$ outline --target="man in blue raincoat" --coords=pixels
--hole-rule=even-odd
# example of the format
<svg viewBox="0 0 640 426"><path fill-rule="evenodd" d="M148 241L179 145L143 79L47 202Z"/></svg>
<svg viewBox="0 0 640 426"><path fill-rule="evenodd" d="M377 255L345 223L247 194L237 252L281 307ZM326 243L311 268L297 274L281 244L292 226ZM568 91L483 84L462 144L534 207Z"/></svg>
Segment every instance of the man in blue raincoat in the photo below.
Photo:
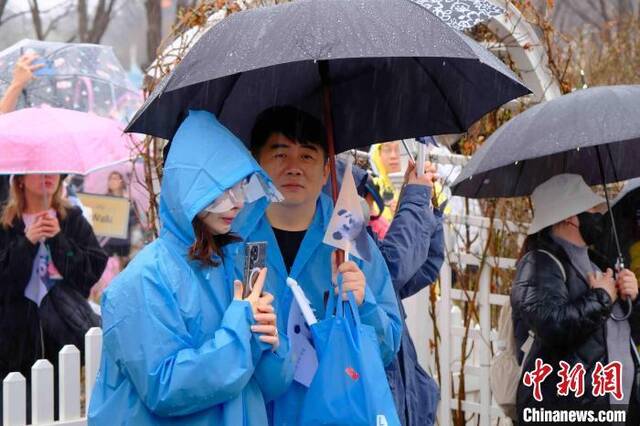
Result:
<svg viewBox="0 0 640 426"><path fill-rule="evenodd" d="M227 194L236 183L250 176L260 178L266 188L272 185L242 143L218 122L211 113L191 110L174 137L163 177L160 206L161 236L142 250L104 293L102 303L104 342L100 369L90 403L89 425L240 425L263 426L267 424L265 404L286 390L293 376L286 337L280 333L280 346L274 351L264 345L251 330L257 317L247 299L241 300L234 294L232 262L226 260L231 245L221 246L223 253L211 255L212 266L190 256L190 250L196 238L192 224L211 203ZM233 240L227 231L216 235Z"/></svg>
<svg viewBox="0 0 640 426"><path fill-rule="evenodd" d="M321 123L310 115L290 107L275 107L265 111L259 116L253 129L251 149L254 156L270 177L284 197L284 202L271 204L265 211L262 201L246 206L234 223L234 230L247 241L266 241L271 249L267 250L267 265L269 272L265 288L275 296L275 307L278 314L279 328L286 330L293 296L286 284L286 278L290 276L298 281L319 318L324 318L324 293L332 290L332 272L331 261L334 248L325 245L322 241L333 211L332 199L321 192L329 174L324 128ZM374 242L368 239L373 258L368 263L357 260L341 264L337 271L343 275L343 284L346 291L353 291L359 306L362 322L376 329L382 358L385 365L393 360L400 344L402 323L396 297L386 264ZM313 369L312 363L299 362L296 368L296 378L284 395L269 405L270 423L277 426L297 425L308 382L299 377L305 376L303 369ZM294 363L298 362L297 339L291 336ZM236 272L242 271L242 256L236 255Z"/></svg>

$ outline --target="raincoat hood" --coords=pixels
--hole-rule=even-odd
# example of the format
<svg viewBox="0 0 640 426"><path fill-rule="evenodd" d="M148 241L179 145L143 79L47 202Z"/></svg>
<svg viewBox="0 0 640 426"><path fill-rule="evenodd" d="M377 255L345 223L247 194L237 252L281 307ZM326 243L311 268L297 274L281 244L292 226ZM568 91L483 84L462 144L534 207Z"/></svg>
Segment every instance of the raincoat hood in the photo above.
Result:
<svg viewBox="0 0 640 426"><path fill-rule="evenodd" d="M186 244L191 244L195 238L192 222L196 215L237 182L257 172L265 187L273 187L271 181L240 140L221 124L214 115L208 112L190 110L188 115L182 123L174 137L165 165L160 200L160 217L162 224L161 236L169 232Z"/></svg>

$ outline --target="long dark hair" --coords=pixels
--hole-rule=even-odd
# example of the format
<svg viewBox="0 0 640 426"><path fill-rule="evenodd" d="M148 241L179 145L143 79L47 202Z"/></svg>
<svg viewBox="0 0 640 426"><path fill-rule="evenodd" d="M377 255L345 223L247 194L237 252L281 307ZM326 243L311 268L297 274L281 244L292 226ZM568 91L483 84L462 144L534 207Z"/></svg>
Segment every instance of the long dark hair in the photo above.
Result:
<svg viewBox="0 0 640 426"><path fill-rule="evenodd" d="M528 252L536 250L545 250L549 251L553 253L559 250L556 246L551 237L551 231L553 227L549 226L533 234L527 236L523 244L518 256L518 260L522 259Z"/></svg>
<svg viewBox="0 0 640 426"><path fill-rule="evenodd" d="M196 216L193 220L192 224L196 238L195 241L189 249L189 257L194 260L199 260L203 265L216 267L220 264L213 259L213 254L223 258L222 248L226 245L236 242L242 241L242 239L233 233L229 233L217 235L213 235L207 228L206 224Z"/></svg>

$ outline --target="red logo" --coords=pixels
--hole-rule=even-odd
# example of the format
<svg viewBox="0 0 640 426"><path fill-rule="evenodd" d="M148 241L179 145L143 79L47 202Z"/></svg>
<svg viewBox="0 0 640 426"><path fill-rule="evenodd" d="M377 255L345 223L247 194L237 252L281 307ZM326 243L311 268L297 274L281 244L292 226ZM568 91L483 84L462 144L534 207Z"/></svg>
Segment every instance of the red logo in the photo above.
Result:
<svg viewBox="0 0 640 426"><path fill-rule="evenodd" d="M557 385L557 394L563 396L568 396L569 391L573 391L576 397L581 397L584 393L584 379L586 371L584 366L580 363L576 364L572 369L566 361L560 361L561 370L556 374L562 379Z"/></svg>
<svg viewBox="0 0 640 426"><path fill-rule="evenodd" d="M345 370L346 374L352 379L355 381L356 381L359 379L360 375L351 367L347 367Z"/></svg>
<svg viewBox="0 0 640 426"><path fill-rule="evenodd" d="M622 374L622 364L617 361L613 361L604 366L598 361L592 375L592 392L593 396L603 396L609 393L613 395L617 400L621 400L623 397L621 376Z"/></svg>
<svg viewBox="0 0 640 426"><path fill-rule="evenodd" d="M538 357L535 361L535 369L530 372L526 372L523 376L523 384L528 387L533 387L533 395L536 401L542 401L543 399L541 391L541 384L553 370L552 366L543 362L544 361Z"/></svg>

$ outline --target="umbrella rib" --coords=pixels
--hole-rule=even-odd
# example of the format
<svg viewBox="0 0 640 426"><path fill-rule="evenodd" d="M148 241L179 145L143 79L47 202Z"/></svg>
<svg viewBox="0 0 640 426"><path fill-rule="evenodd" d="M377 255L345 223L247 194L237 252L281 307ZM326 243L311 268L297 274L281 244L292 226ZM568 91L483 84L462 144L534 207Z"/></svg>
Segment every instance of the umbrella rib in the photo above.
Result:
<svg viewBox="0 0 640 426"><path fill-rule="evenodd" d="M235 74L233 83L230 86L227 92L223 98L222 104L217 115L219 116L220 118L227 102L227 100L234 89L243 73L239 73Z"/></svg>
<svg viewBox="0 0 640 426"><path fill-rule="evenodd" d="M463 126L448 99L440 87L431 75L425 68L418 58L412 56L412 58L419 66L425 74L434 84L434 85L442 97L445 101L447 106L451 112L454 119L459 130L463 132L465 131L464 126Z"/></svg>

